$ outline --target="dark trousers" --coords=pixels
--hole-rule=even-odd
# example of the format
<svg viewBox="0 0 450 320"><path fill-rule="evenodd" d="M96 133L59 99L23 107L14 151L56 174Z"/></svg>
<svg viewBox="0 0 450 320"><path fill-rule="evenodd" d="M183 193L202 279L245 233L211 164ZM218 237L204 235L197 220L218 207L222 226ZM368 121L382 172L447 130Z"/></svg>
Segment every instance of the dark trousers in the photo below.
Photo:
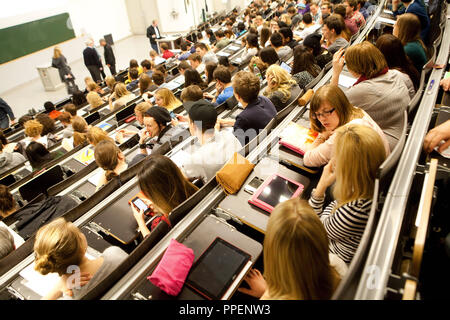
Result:
<svg viewBox="0 0 450 320"><path fill-rule="evenodd" d="M116 73L116 68L115 63L114 65L110 65L109 68L112 75L115 75Z"/></svg>
<svg viewBox="0 0 450 320"><path fill-rule="evenodd" d="M89 71L91 75L94 82L100 82L102 81L99 67L94 65L91 65L87 66L87 68Z"/></svg>
<svg viewBox="0 0 450 320"><path fill-rule="evenodd" d="M104 71L104 67L103 66L101 70L100 70L102 78L102 80L106 78L106 75Z"/></svg>
<svg viewBox="0 0 450 320"><path fill-rule="evenodd" d="M151 47L159 54L158 46L156 42L155 43L151 43Z"/></svg>

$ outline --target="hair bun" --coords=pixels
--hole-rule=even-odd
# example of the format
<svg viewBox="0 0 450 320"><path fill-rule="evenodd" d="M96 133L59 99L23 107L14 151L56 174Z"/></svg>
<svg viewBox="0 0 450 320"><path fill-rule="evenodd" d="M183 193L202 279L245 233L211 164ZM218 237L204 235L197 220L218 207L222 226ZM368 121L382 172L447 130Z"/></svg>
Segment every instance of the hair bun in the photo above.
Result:
<svg viewBox="0 0 450 320"><path fill-rule="evenodd" d="M55 266L54 260L47 254L45 254L35 260L35 270L44 275L54 272Z"/></svg>

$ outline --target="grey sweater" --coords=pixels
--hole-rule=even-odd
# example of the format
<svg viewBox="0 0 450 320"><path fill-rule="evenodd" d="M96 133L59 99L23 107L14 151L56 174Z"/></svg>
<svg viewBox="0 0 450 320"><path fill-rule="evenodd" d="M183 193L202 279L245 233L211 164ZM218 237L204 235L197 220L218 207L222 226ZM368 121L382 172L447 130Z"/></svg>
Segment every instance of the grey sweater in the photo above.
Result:
<svg viewBox="0 0 450 320"><path fill-rule="evenodd" d="M7 171L12 168L26 161L25 157L21 154L17 152L11 152L13 153L5 152L1 152L0 155L0 174Z"/></svg>
<svg viewBox="0 0 450 320"><path fill-rule="evenodd" d="M385 74L375 78L364 81L351 87L345 92L351 104L362 109L368 113L384 132L389 143L391 152L396 144L400 136L402 128L402 115L407 106L410 101L409 93L404 81L399 73L391 70Z"/></svg>

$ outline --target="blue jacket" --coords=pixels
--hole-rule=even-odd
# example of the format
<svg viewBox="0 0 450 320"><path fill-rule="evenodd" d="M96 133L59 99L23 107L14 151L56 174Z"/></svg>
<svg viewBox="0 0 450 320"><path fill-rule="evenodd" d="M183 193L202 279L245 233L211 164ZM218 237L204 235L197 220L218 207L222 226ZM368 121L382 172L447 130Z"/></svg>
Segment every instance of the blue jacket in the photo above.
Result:
<svg viewBox="0 0 450 320"><path fill-rule="evenodd" d="M430 26L430 20L425 7L417 0L415 0L405 11L405 8L393 12L394 16L400 15L406 13L411 13L416 15L419 19L421 23L421 37L424 42L428 34Z"/></svg>
<svg viewBox="0 0 450 320"><path fill-rule="evenodd" d="M14 114L10 106L1 98L0 99L0 119L3 119L9 116L10 120L14 120L15 118Z"/></svg>
<svg viewBox="0 0 450 320"><path fill-rule="evenodd" d="M239 141L244 145L252 139L258 134L260 130L264 129L267 124L274 118L277 113L275 107L271 101L267 98L259 95L257 99L249 103L245 109L236 117L236 121L233 128L234 134Z"/></svg>

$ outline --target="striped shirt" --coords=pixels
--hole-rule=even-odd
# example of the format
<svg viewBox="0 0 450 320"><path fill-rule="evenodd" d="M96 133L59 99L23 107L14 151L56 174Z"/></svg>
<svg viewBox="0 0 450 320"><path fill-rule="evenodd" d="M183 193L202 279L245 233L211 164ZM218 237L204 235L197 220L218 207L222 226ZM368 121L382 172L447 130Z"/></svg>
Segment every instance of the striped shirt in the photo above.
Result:
<svg viewBox="0 0 450 320"><path fill-rule="evenodd" d="M323 210L324 198L317 198L313 196L313 190L309 203L320 218L327 232L330 243L330 252L337 254L345 263L350 263L357 249L365 229L371 208L372 200L360 199L347 203L337 208L338 204L336 200L331 203Z"/></svg>

